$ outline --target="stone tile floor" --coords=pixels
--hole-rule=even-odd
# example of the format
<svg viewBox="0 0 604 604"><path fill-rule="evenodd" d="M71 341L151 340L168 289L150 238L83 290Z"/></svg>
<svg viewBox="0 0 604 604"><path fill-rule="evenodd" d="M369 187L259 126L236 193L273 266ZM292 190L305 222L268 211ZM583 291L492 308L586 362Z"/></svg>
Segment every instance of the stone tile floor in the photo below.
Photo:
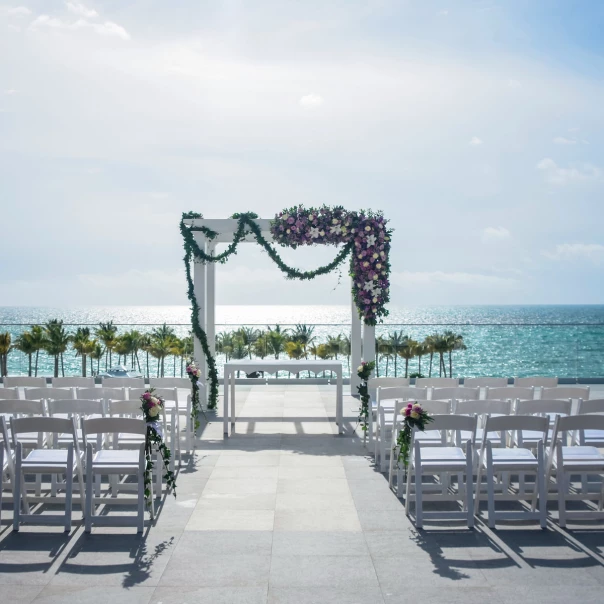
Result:
<svg viewBox="0 0 604 604"><path fill-rule="evenodd" d="M418 532L406 517L402 505L388 487L385 477L375 471L360 438L353 431L358 403L350 397L344 400L349 434L337 437L332 419L335 415L335 388L327 386L243 386L238 388L238 421L235 434L224 442L219 415L203 428L195 453L178 475L178 497L164 496L156 524L139 537L133 528L102 528L87 536L78 524L68 536L58 528L24 526L18 534L10 531L10 509L5 506L0 534L0 602L26 603L99 602L123 603L302 604L435 603L604 602L604 525L595 523L559 528L553 521L544 532L534 523L504 525L493 531L480 521L473 532L458 524L432 525Z"/></svg>

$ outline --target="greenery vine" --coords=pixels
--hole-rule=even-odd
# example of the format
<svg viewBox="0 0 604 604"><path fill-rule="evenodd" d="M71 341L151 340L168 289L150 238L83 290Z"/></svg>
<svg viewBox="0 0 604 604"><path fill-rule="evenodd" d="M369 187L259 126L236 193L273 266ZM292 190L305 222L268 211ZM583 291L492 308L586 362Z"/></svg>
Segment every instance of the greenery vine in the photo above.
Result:
<svg viewBox="0 0 604 604"><path fill-rule="evenodd" d="M358 420L365 437L368 429L368 424L370 397L368 387L368 381L375 368L375 361L367 362L363 361L357 370L357 374L361 380L361 382L357 389L360 399L360 406Z"/></svg>
<svg viewBox="0 0 604 604"><path fill-rule="evenodd" d="M156 446L160 453L163 463L165 472L163 476L166 482L167 488L171 490L175 498L176 496L176 480L174 472L170 470L169 466L171 455L171 451L165 444L162 437L153 426L147 424L147 430L145 452L144 489L144 495L146 503L148 509L151 509L152 504L151 495L151 487L152 475L154 467L153 454L153 446Z"/></svg>

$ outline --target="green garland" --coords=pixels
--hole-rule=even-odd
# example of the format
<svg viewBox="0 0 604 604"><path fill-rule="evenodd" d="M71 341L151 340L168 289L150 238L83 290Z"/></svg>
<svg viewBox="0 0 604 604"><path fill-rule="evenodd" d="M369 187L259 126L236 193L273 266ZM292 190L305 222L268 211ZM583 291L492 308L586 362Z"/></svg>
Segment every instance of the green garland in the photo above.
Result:
<svg viewBox="0 0 604 604"><path fill-rule="evenodd" d="M151 497L151 490L152 472L154 467L153 456L153 449L152 445L156 445L161 455L164 467L165 473L163 477L166 481L167 488L172 490L174 497L176 497L176 481L175 474L170 470L169 466L171 455L171 451L165 444L162 437L153 426L147 425L147 430L145 452L144 489L144 495L146 503L148 509L151 509L152 504Z"/></svg>
<svg viewBox="0 0 604 604"><path fill-rule="evenodd" d="M361 426L365 438L368 428L368 424L370 397L368 389L368 381L375 367L375 361L367 362L363 361L357 370L357 374L361 381L360 385L357 388L361 404L359 411L358 422Z"/></svg>
<svg viewBox="0 0 604 604"><path fill-rule="evenodd" d="M183 237L185 253L184 259L187 284L187 295L191 305L193 332L201 344L208 368L208 380L209 386L208 409L216 409L218 401L218 376L215 359L210 350L206 333L202 328L198 318L200 309L195 295L193 280L191 274L190 265L193 260L203 262L225 263L230 256L236 254L239 243L244 240L247 234L251 232L258 244L262 246L269 256L288 279L309 280L321 275L328 274L337 268L351 252L354 246L354 242L347 243L340 251L332 262L313 271L301 271L285 264L279 255L262 234L261 230L255 221L258 216L254 213L246 213L236 214L232 217L238 220L238 225L232 241L224 252L218 255L207 254L195 241L194 232L203 232L208 239L213 240L218 234L205 227L187 227L185 220L189 219L202 218L201 214L191 212L183 213L180 225L180 231Z"/></svg>

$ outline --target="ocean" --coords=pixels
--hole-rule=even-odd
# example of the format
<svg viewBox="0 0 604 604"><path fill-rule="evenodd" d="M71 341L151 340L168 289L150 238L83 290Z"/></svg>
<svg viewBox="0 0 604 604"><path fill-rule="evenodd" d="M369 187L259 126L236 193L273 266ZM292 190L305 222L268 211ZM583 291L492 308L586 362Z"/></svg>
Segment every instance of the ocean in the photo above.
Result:
<svg viewBox="0 0 604 604"><path fill-rule="evenodd" d="M388 319L376 328L376 335L385 337L396 330L417 340L448 329L463 336L467 350L453 353L453 373L459 377L490 376L508 377L537 375L546 376L595 378L604 377L604 305L532 306L451 306L413 307L391 306ZM53 318L62 319L72 332L79 325L97 326L100 321L114 321L121 332L135 328L144 333L163 323L171 325L179 336L185 336L190 328L190 314L187 306L109 306L101 307L48 308L44 307L0 307L0 332L8 331L15 338L32 324L43 323ZM349 334L350 310L347 306L225 306L217 306L217 332L232 330L242 325L255 326L261 329L278 324L285 328L301 322L314 325L318 342L325 340L328 335ZM14 349L8 356L9 375L27 375L27 357ZM81 361L70 351L64 355L65 375L78 375L81 370ZM39 375L52 375L53 360L42 352L39 361ZM380 361L380 375L393 375L393 359L384 357ZM181 374L180 360L166 360L166 375ZM418 359L412 359L409 365L409 371L418 371ZM404 371L404 359L397 359L397 375ZM422 373L426 373L428 364L426 356L422 360ZM225 358L218 357L218 365L220 369ZM151 374L156 371L152 361Z"/></svg>

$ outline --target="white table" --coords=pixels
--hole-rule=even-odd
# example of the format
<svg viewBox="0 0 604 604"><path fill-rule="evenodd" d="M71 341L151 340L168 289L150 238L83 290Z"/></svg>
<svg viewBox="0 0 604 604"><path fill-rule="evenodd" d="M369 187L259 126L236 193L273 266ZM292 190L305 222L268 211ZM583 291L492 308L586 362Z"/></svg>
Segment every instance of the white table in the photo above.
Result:
<svg viewBox="0 0 604 604"><path fill-rule="evenodd" d="M343 432L343 364L337 361L276 359L274 360L240 360L227 362L224 366L224 411L223 424L225 437L229 436L229 389L231 401L230 413L231 421L231 432L234 428L236 419L235 402L235 372L241 371L247 374L254 372L276 373L278 371L286 371L297 374L303 371L309 371L315 373L330 371L336 374L336 422L339 434Z"/></svg>

